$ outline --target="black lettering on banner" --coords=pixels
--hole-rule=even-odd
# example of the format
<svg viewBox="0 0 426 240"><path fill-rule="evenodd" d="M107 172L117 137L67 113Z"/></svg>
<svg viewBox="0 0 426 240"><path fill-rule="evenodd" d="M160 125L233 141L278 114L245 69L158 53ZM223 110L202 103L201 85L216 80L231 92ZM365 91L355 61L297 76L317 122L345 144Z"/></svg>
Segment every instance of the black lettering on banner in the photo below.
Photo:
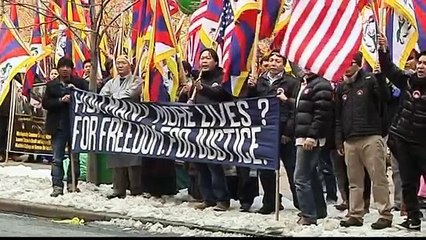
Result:
<svg viewBox="0 0 426 240"><path fill-rule="evenodd" d="M276 97L256 98L222 103L198 105L191 105L176 103L137 103L116 99L76 90L72 94L72 104L73 110L71 115L72 129L72 151L77 152L89 152L120 153L175 160L221 164L230 164L261 169L276 169L278 161L279 131L279 103Z"/></svg>

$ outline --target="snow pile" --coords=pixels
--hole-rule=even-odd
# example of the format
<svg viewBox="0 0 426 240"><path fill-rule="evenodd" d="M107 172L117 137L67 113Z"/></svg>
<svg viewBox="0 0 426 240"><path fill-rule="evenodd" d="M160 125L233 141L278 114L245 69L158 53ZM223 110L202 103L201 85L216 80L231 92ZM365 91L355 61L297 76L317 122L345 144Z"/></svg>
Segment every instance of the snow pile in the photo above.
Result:
<svg viewBox="0 0 426 240"><path fill-rule="evenodd" d="M345 216L346 212L338 212L331 204L328 208L328 218L318 221L318 226L299 226L296 222L298 218L297 213L290 200L284 197L282 199L285 210L280 212L280 221L275 221L274 215L264 215L252 213L239 213L239 203L232 200L230 212L218 212L208 209L202 211L193 209L192 203L186 202L187 195L184 190L175 196L164 196L160 199L156 198L145 198L141 196L129 196L124 199L113 199L109 200L105 197L112 192L111 185L102 185L98 187L92 184L80 183L79 188L83 191L79 193L67 193L63 196L53 198L48 195L51 193L50 170L33 170L28 167L20 166L6 167L0 167L0 198L21 200L45 204L67 206L92 211L117 213L134 218L145 217L212 227L232 229L242 231L247 230L251 232L271 232L294 236L421 236L425 234L409 232L395 228L380 230L372 230L370 225L377 220L379 216L376 210L370 209L371 213L366 215L364 221L364 227L341 228L338 221ZM190 234L187 229L165 227L153 224L142 226L153 231L180 231ZM261 206L262 197L257 197L251 211L258 210ZM397 211L394 215L394 224L402 222L402 218ZM426 224L422 223L422 228L426 230ZM129 223L130 227L134 227L135 223ZM289 196L289 193L284 193L284 196Z"/></svg>
<svg viewBox="0 0 426 240"><path fill-rule="evenodd" d="M196 230L190 229L186 227L180 226L179 227L167 226L166 227L159 223L152 224L152 223L143 224L142 222L134 220L114 219L108 222L95 222L96 224L107 225L113 225L118 226L127 230L141 230L146 231L151 233L170 234L177 234L182 236L195 237L193 236L202 237L247 237L247 235L237 234L232 234L219 232L215 232L200 230Z"/></svg>

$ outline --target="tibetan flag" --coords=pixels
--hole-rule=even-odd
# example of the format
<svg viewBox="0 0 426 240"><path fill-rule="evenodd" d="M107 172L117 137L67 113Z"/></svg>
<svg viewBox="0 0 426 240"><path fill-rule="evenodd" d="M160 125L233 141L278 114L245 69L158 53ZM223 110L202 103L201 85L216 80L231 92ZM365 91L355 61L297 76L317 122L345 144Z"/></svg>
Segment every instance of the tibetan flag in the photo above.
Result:
<svg viewBox="0 0 426 240"><path fill-rule="evenodd" d="M281 9L281 12L274 29L273 34L274 35L272 45L271 43L272 49L279 49L281 46L284 39L285 34L287 27L288 24L290 20L292 8L293 6L293 0L286 0L283 5Z"/></svg>
<svg viewBox="0 0 426 240"><path fill-rule="evenodd" d="M261 17L261 26L259 34L259 40L266 39L264 38L269 38L272 34L278 20L281 12L280 11L283 7L284 1L282 0L263 0L262 2Z"/></svg>
<svg viewBox="0 0 426 240"><path fill-rule="evenodd" d="M417 29L417 24L416 17L412 0L386 0L387 5L392 8L387 20L386 29L386 33L388 40L389 46L389 50L393 61L399 68L404 69L406 63L408 58L412 51L416 46L417 42L419 38L419 33Z"/></svg>
<svg viewBox="0 0 426 240"><path fill-rule="evenodd" d="M18 15L17 6L16 0L10 0L10 17L12 22L15 27L19 27Z"/></svg>
<svg viewBox="0 0 426 240"><path fill-rule="evenodd" d="M50 0L49 3L46 16L46 28L48 33L52 33L58 30L59 30L58 19L57 21L57 16L60 16L61 12L61 8L64 7L65 9L65 5L62 5L62 0Z"/></svg>
<svg viewBox="0 0 426 240"><path fill-rule="evenodd" d="M377 20L378 18L375 17L375 11L373 6L370 5L363 8L361 16L362 20L362 37L361 50L365 59L368 64L374 68L378 63L378 57L377 38L378 28L379 26Z"/></svg>
<svg viewBox="0 0 426 240"><path fill-rule="evenodd" d="M20 41L21 38L15 29L11 20L4 14L0 26L0 42L2 43L0 46L0 106L4 100L7 95L10 88L10 83L14 76L23 68L34 61L24 43Z"/></svg>
<svg viewBox="0 0 426 240"><path fill-rule="evenodd" d="M153 31L149 49L149 72L146 77L148 81L145 81L144 92L144 100L156 102L169 100L174 101L177 96L177 90L179 86L178 64L176 60L177 54L177 45L173 29L172 29L169 10L165 0L157 0L155 6L153 27Z"/></svg>
<svg viewBox="0 0 426 240"><path fill-rule="evenodd" d="M39 77L40 69L38 65L38 61L42 60L51 54L51 49L43 44L42 33L40 22L40 14L36 13L34 21L34 27L32 31L32 36L30 44L30 50L31 54L36 62L32 64L27 66L27 73L26 71L23 87L23 94L28 96L32 87L35 82L35 79Z"/></svg>
<svg viewBox="0 0 426 240"><path fill-rule="evenodd" d="M414 5L415 9L415 13L416 17L418 30L419 34L419 38L418 43L419 47L422 51L426 51L426 1L424 0L413 0Z"/></svg>
<svg viewBox="0 0 426 240"><path fill-rule="evenodd" d="M235 16L234 17L234 25L229 38L225 40L224 55L224 69L223 86L231 93L235 96L239 96L241 90L248 75L251 70L251 66L253 50L253 46L256 32L256 24L258 11L261 7L257 1L253 0L244 0L237 3ZM227 46L227 41L229 41L229 46Z"/></svg>

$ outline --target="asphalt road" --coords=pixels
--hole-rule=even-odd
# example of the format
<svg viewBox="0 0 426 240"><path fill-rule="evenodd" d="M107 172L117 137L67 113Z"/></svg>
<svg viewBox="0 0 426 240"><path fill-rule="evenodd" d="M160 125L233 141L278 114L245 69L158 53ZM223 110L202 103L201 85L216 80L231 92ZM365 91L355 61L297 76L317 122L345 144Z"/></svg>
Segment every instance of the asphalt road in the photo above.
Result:
<svg viewBox="0 0 426 240"><path fill-rule="evenodd" d="M75 225L59 223L56 223L49 219L31 217L29 216L15 215L0 213L0 236L3 237L160 237L171 236L169 235L158 235L141 231L126 231L114 226L108 226L91 223L84 225Z"/></svg>

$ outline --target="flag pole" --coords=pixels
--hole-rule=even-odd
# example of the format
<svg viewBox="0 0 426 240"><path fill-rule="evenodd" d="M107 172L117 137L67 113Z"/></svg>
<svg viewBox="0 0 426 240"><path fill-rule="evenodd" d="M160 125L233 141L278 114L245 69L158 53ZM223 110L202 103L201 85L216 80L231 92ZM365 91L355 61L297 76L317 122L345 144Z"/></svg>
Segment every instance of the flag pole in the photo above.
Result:
<svg viewBox="0 0 426 240"><path fill-rule="evenodd" d="M7 137L6 142L7 140L5 155L5 163L7 163L9 158L9 153L11 149L13 125L14 125L16 102L16 84L15 79L12 79L11 82L9 91L11 91L10 98L10 104L9 115L8 128Z"/></svg>
<svg viewBox="0 0 426 240"><path fill-rule="evenodd" d="M257 57L259 38L260 29L262 12L263 0L258 0L258 7L256 24L254 40L253 47L252 59L251 66L251 73L255 81L257 82L258 74L256 69Z"/></svg>
<svg viewBox="0 0 426 240"><path fill-rule="evenodd" d="M280 171L278 168L276 171L275 169L276 175L276 181L275 198L275 220L278 221L279 221L279 215L280 199L279 200L280 196L279 192L280 186Z"/></svg>
<svg viewBox="0 0 426 240"><path fill-rule="evenodd" d="M386 13L385 8L385 4L384 0L382 0L380 1L379 16L379 25L380 31L383 35L385 31L385 19ZM386 53L386 47L383 47L383 52Z"/></svg>

